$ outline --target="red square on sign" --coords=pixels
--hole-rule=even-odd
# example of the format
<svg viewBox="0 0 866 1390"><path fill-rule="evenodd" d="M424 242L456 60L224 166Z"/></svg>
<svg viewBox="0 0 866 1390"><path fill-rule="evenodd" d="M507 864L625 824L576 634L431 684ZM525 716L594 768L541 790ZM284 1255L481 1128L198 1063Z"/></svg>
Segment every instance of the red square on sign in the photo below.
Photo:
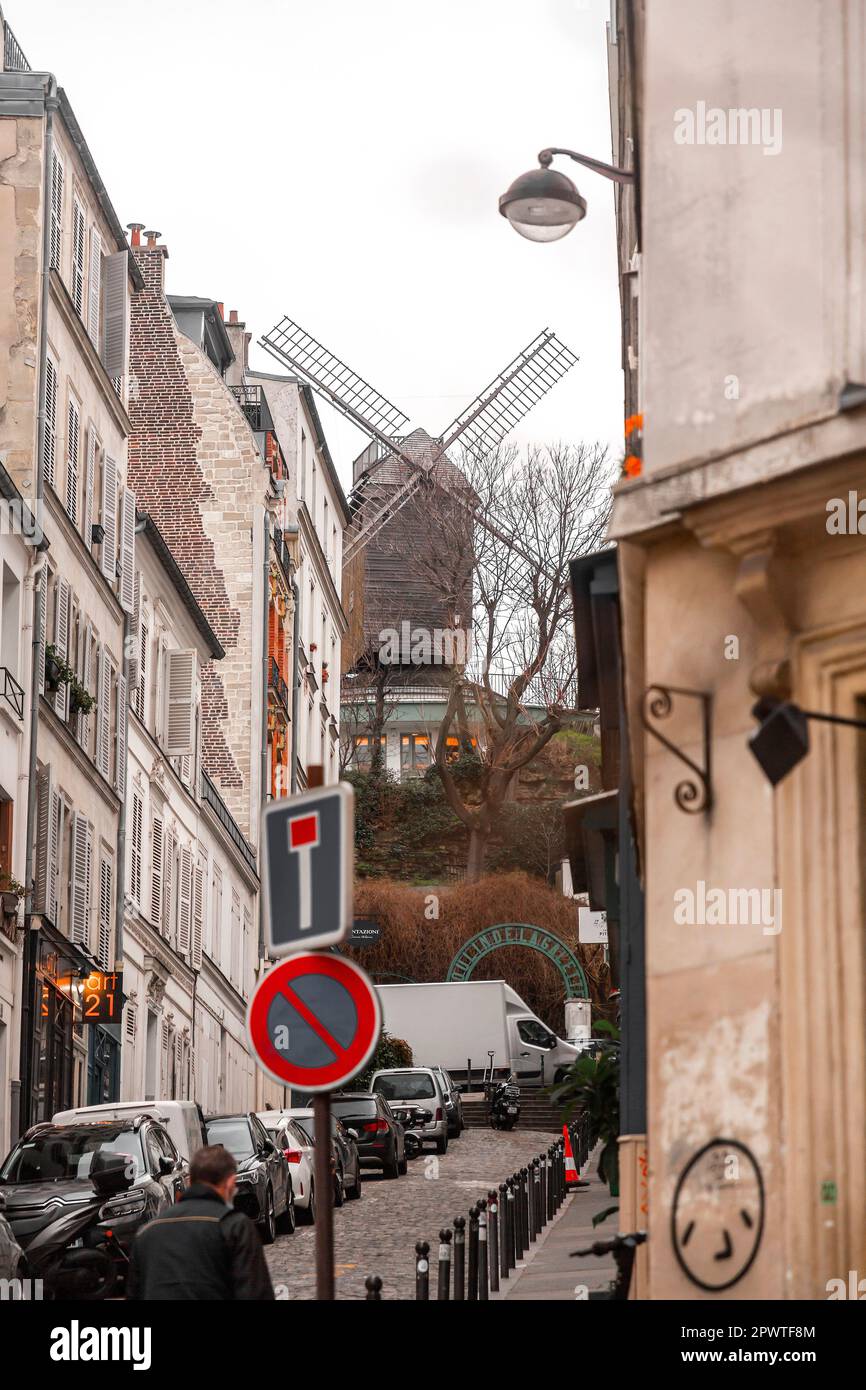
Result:
<svg viewBox="0 0 866 1390"><path fill-rule="evenodd" d="M318 812L293 818L289 823L290 841L291 849L296 850L309 845L318 845L319 839Z"/></svg>

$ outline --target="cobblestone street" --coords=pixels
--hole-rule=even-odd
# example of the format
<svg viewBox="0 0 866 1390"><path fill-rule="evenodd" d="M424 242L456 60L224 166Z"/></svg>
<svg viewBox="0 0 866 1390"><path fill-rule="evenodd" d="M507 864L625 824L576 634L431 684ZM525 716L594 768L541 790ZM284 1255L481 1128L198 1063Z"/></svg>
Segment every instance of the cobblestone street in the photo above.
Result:
<svg viewBox="0 0 866 1390"><path fill-rule="evenodd" d="M427 1239L431 1247L431 1296L435 1298L436 1278L435 1254L440 1229L451 1224L457 1215L467 1216L473 1203L550 1145L553 1135L519 1128L510 1133L468 1128L457 1142L452 1140L444 1157L428 1151L409 1163L407 1176L387 1181L376 1170L365 1170L361 1201L347 1202L334 1214L336 1289L337 1299L365 1298L364 1280L369 1273L383 1278L383 1299L414 1299L414 1242ZM266 1252L271 1275L279 1296L303 1299L315 1298L314 1227L299 1226L292 1236L280 1236Z"/></svg>

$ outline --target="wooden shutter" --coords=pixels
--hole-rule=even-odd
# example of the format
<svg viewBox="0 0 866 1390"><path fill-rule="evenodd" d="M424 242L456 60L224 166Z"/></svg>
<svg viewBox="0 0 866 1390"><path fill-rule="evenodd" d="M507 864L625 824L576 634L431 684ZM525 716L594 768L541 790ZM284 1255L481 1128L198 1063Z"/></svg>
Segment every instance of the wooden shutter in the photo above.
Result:
<svg viewBox="0 0 866 1390"><path fill-rule="evenodd" d="M125 369L125 350L128 328L128 297L127 292L128 270L128 252L124 250L106 256L104 260L105 277L103 361L107 374L111 377L122 377Z"/></svg>
<svg viewBox="0 0 866 1390"><path fill-rule="evenodd" d="M141 893L142 837L142 823L143 805L141 797L137 792L133 791L131 809L131 854L130 895L136 905L140 905Z"/></svg>
<svg viewBox="0 0 866 1390"><path fill-rule="evenodd" d="M71 939L80 944L89 945L89 924L90 882L92 866L93 828L85 816L77 812L73 816L72 845L72 886Z"/></svg>
<svg viewBox="0 0 866 1390"><path fill-rule="evenodd" d="M195 650L176 650L166 652L166 667L164 746L167 754L174 757L193 756L195 749L195 722L197 659Z"/></svg>
<svg viewBox="0 0 866 1390"><path fill-rule="evenodd" d="M94 228L90 234L89 278L88 287L88 331L95 348L99 351L102 266L102 242L100 232Z"/></svg>
<svg viewBox="0 0 866 1390"><path fill-rule="evenodd" d="M101 645L98 651L97 703L96 709L97 721L97 737L96 760L98 769L106 780L110 780L110 714L111 664L109 654Z"/></svg>
<svg viewBox="0 0 866 1390"><path fill-rule="evenodd" d="M121 673L117 681L116 716L116 753L115 786L121 800L125 800L127 764L128 732L128 695L126 678Z"/></svg>
<svg viewBox="0 0 866 1390"><path fill-rule="evenodd" d="M186 847L182 847L180 853L178 936L177 948L183 954L189 954L191 941L192 895L192 856L190 850Z"/></svg>
<svg viewBox="0 0 866 1390"><path fill-rule="evenodd" d="M37 668L39 694L45 694L45 661L47 610L48 569L44 567L38 579L38 588L36 596L36 615L38 626Z"/></svg>
<svg viewBox="0 0 866 1390"><path fill-rule="evenodd" d="M123 494L121 506L120 529L120 547L121 575L119 593L119 600L122 608L129 614L133 613L135 598L135 540L136 506L134 493L128 487Z"/></svg>
<svg viewBox="0 0 866 1390"><path fill-rule="evenodd" d="M152 823L151 897L150 914L150 923L159 930L162 921L163 893L163 822L160 816L154 815Z"/></svg>
<svg viewBox="0 0 866 1390"><path fill-rule="evenodd" d="M97 446L97 434L91 425L88 431L85 471L85 480L82 501L82 521L81 528L83 539L89 552L91 548L91 533L93 510L93 500Z"/></svg>
<svg viewBox="0 0 866 1390"><path fill-rule="evenodd" d="M201 969L203 952L204 914L205 910L204 896L206 865L197 861L194 872L193 899L193 924L191 958L191 962L194 968Z"/></svg>
<svg viewBox="0 0 866 1390"><path fill-rule="evenodd" d="M57 918L57 875L58 867L60 802L51 767L47 765L41 769L37 776L37 835L35 865L35 886L33 912L46 915L54 924Z"/></svg>
<svg viewBox="0 0 866 1390"><path fill-rule="evenodd" d="M78 474L79 452L80 418L79 409L74 399L70 398L68 405L66 463L66 510L73 524L77 526L78 508Z"/></svg>
<svg viewBox="0 0 866 1390"><path fill-rule="evenodd" d="M131 1000L127 1000L125 1006L124 1024L125 1036L125 1041L134 1044L136 1035L137 1013L137 1002Z"/></svg>
<svg viewBox="0 0 866 1390"><path fill-rule="evenodd" d="M134 576L132 618L130 626L130 641L135 653L128 656L127 665L127 676L130 692L136 692L139 684L140 674L140 627L141 621L140 586L140 573L136 571Z"/></svg>
<svg viewBox="0 0 866 1390"><path fill-rule="evenodd" d="M85 627L83 655L81 677L84 688L88 693L92 693L91 689L92 671L92 651L93 633L92 624L88 622ZM78 735L80 743L89 752L91 723L91 715L79 710L78 719Z"/></svg>
<svg viewBox="0 0 866 1390"><path fill-rule="evenodd" d="M60 271L61 266L62 248L62 221L64 173L62 164L55 151L52 155L51 201L50 224L50 267Z"/></svg>
<svg viewBox="0 0 866 1390"><path fill-rule="evenodd" d="M138 716L142 722L146 721L147 658L148 638L148 625L142 621L140 625L138 673L138 681L135 696L135 706Z"/></svg>
<svg viewBox="0 0 866 1390"><path fill-rule="evenodd" d="M101 522L105 533L101 548L100 568L104 576L112 583L116 578L117 544L117 495L118 487L116 461L106 454L103 460Z"/></svg>
<svg viewBox="0 0 866 1390"><path fill-rule="evenodd" d="M46 363L43 441L43 470L45 479L53 488L55 481L56 437L57 414L58 376L57 369L49 357Z"/></svg>
<svg viewBox="0 0 866 1390"><path fill-rule="evenodd" d="M99 922L97 956L99 962L103 969L109 970L111 966L112 920L113 914L113 896L112 892L113 870L111 862L103 856L100 861L100 877Z"/></svg>
<svg viewBox="0 0 866 1390"><path fill-rule="evenodd" d="M68 660L69 625L70 609L70 588L68 582L59 576L55 593L54 647L57 654L64 662ZM54 709L60 718L65 720L68 713L69 687L67 683L61 682L53 698Z"/></svg>
<svg viewBox="0 0 866 1390"><path fill-rule="evenodd" d="M74 196L73 205L72 285L71 295L77 312L83 319L85 306L85 269L86 245L85 212L78 198Z"/></svg>
<svg viewBox="0 0 866 1390"><path fill-rule="evenodd" d="M173 938L175 925L173 910L173 888L175 857L175 839L173 833L169 832L165 835L164 845L163 868L163 898L162 931L167 940Z"/></svg>

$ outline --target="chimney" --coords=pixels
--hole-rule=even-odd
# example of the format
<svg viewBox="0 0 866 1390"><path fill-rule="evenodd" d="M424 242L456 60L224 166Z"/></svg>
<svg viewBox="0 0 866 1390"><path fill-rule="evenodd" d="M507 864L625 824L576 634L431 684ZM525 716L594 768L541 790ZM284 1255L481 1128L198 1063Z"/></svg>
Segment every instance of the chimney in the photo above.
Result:
<svg viewBox="0 0 866 1390"><path fill-rule="evenodd" d="M164 295L164 263L169 254L166 246L156 244L161 233L153 229L145 230L144 223L134 222L126 225L131 234L131 247L143 276L147 290ZM142 246L141 239L142 231L146 239L146 244Z"/></svg>
<svg viewBox="0 0 866 1390"><path fill-rule="evenodd" d="M235 362L231 365L225 379L232 385L241 385L241 374L247 372L249 368L248 359L248 350L251 334L245 332L245 322L239 320L238 311L234 309L229 311L228 319L225 323L226 331L233 351L235 355Z"/></svg>

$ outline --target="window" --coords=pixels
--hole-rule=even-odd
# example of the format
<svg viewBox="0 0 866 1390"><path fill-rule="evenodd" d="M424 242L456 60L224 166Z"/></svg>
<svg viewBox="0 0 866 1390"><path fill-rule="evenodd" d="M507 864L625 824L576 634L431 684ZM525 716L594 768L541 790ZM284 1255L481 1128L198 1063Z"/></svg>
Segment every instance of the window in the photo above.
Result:
<svg viewBox="0 0 866 1390"><path fill-rule="evenodd" d="M17 680L19 667L20 613L20 580L4 561L2 569L2 614L0 632L0 664Z"/></svg>
<svg viewBox="0 0 866 1390"><path fill-rule="evenodd" d="M83 319L85 306L85 267L86 245L85 211L77 195L73 199L73 229L71 294L76 311Z"/></svg>
<svg viewBox="0 0 866 1390"><path fill-rule="evenodd" d="M241 914L240 899L237 890L233 888L232 893L231 918L230 962L230 978L233 984L238 985L240 981L241 933Z"/></svg>
<svg viewBox="0 0 866 1390"><path fill-rule="evenodd" d="M212 916L210 954L215 961L222 964L222 921L223 899L223 885L222 872L219 866L215 864L213 869L212 886Z"/></svg>
<svg viewBox="0 0 866 1390"><path fill-rule="evenodd" d="M118 481L116 460L105 454L102 460L102 490L100 519L104 532L104 536L100 550L100 568L105 578L112 584L116 580Z"/></svg>
<svg viewBox="0 0 866 1390"><path fill-rule="evenodd" d="M402 774L407 777L420 776L431 764L431 748L429 736L422 734L402 734L401 739L401 766Z"/></svg>
<svg viewBox="0 0 866 1390"><path fill-rule="evenodd" d="M69 915L71 939L89 948L90 942L90 918L93 839L93 825L81 814L75 811L71 817L71 855L70 894ZM107 966L107 962L100 957L101 963Z"/></svg>
<svg viewBox="0 0 866 1390"><path fill-rule="evenodd" d="M370 769L372 763L372 755L375 744L375 738L367 736L355 737L352 762L355 767L362 770ZM384 751L386 747L386 738L383 734L378 740L382 753L382 759L384 763Z"/></svg>
<svg viewBox="0 0 866 1390"><path fill-rule="evenodd" d="M4 797L0 802L0 891L7 887L12 877L13 813L13 801Z"/></svg>
<svg viewBox="0 0 866 1390"><path fill-rule="evenodd" d="M518 1033L522 1042L539 1047L548 1048L554 1044L556 1040L547 1028L536 1019L518 1021Z"/></svg>
<svg viewBox="0 0 866 1390"><path fill-rule="evenodd" d="M164 749L168 755L174 757L193 756L195 751L195 733L197 658L195 650L180 650L166 652L165 675L165 721L163 735Z"/></svg>
<svg viewBox="0 0 866 1390"><path fill-rule="evenodd" d="M88 294L88 333L98 353L100 350L101 287L102 271L102 243L99 231L94 228L90 234L90 248Z"/></svg>
<svg viewBox="0 0 866 1390"><path fill-rule="evenodd" d="M138 682L135 688L134 697L134 709L140 720L144 723L146 722L146 695L147 673L148 627L146 622L142 618L139 631L139 653Z"/></svg>
<svg viewBox="0 0 866 1390"><path fill-rule="evenodd" d="M305 500L306 494L307 460L307 441L305 433L302 428L301 435L301 459L300 476L299 501Z"/></svg>
<svg viewBox="0 0 866 1390"><path fill-rule="evenodd" d="M56 366L49 356L46 362L44 417L45 415L42 445L42 461L45 480L53 487L55 480L56 434L57 401L58 387L58 374Z"/></svg>
<svg viewBox="0 0 866 1390"><path fill-rule="evenodd" d="M61 268L62 244L62 225L64 173L62 164L55 151L52 155L51 201L50 222L50 266L59 272Z"/></svg>

